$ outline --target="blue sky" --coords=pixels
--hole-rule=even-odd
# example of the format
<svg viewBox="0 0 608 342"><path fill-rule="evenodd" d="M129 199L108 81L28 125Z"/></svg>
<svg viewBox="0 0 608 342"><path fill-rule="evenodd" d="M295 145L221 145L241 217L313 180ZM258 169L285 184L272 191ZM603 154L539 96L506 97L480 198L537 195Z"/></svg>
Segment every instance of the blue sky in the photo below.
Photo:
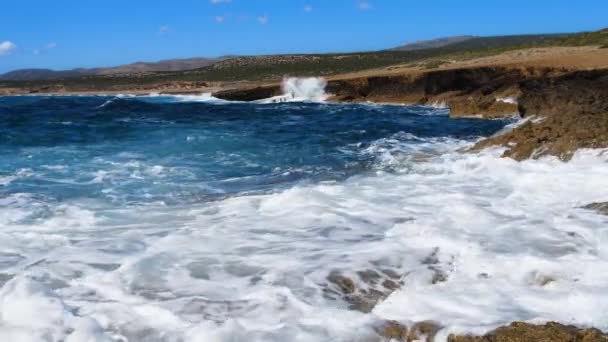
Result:
<svg viewBox="0 0 608 342"><path fill-rule="evenodd" d="M62 69L78 67L110 66L138 61L237 54L242 55L305 52L334 52L382 49L418 40L457 35L491 35L595 30L608 26L608 0L352 0L147 0L1 0L0 5L0 72L21 68L45 68Z"/></svg>

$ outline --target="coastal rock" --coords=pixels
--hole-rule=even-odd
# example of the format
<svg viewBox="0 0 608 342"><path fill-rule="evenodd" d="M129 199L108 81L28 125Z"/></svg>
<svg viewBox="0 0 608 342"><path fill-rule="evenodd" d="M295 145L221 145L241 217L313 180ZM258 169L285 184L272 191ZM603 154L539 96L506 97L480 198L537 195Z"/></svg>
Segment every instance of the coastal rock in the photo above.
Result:
<svg viewBox="0 0 608 342"><path fill-rule="evenodd" d="M474 152L490 146L503 146L508 147L503 156L519 160L531 158L537 158L547 155L554 155L567 162L578 148L603 148L608 147L608 112L600 114L577 114L565 113L535 120L530 120L508 132L482 140L473 147Z"/></svg>
<svg viewBox="0 0 608 342"><path fill-rule="evenodd" d="M608 147L608 69L573 71L552 68L512 67L478 67L472 68L451 69L400 75L360 77L329 81L326 91L334 95L332 101L403 103L422 104L445 103L450 107L450 116L455 118L473 116L488 118L502 118L519 113L525 117L537 116L541 119L531 120L504 134L486 139L477 144L472 150L476 151L486 147L500 145L508 147L503 156L520 160L554 154L566 162L578 148L599 148ZM278 95L281 91L279 85L262 87L231 90L215 93L214 96L228 100L253 101Z"/></svg>
<svg viewBox="0 0 608 342"><path fill-rule="evenodd" d="M437 333L442 328L438 323L431 321L425 321L416 323L410 328L396 321L387 321L376 328L377 334L384 339L403 342L426 341L433 341Z"/></svg>
<svg viewBox="0 0 608 342"><path fill-rule="evenodd" d="M372 311L376 304L387 297L391 293L402 285L398 274L390 270L384 270L378 271L369 269L357 272L355 276L346 276L338 271L332 271L327 278L330 286L325 288L325 295L329 298L336 299L340 299L348 303L349 309L367 313Z"/></svg>
<svg viewBox="0 0 608 342"><path fill-rule="evenodd" d="M586 209L593 210L603 215L607 215L608 217L608 202L595 202L597 203L593 203L583 206L582 208Z"/></svg>
<svg viewBox="0 0 608 342"><path fill-rule="evenodd" d="M277 96L282 94L281 87L277 85L269 86L259 87L240 89L232 89L220 91L212 94L215 97L221 99L232 101L253 101L272 97Z"/></svg>
<svg viewBox="0 0 608 342"><path fill-rule="evenodd" d="M603 342L608 341L608 336L597 329L582 329L553 322L550 322L544 325L536 325L520 322L515 322L508 326L499 328L481 337L449 335L448 342L526 342L530 341L541 342Z"/></svg>
<svg viewBox="0 0 608 342"><path fill-rule="evenodd" d="M554 77L540 77L522 82L520 86L522 94L519 98L519 112L524 116L532 115L545 116L558 116L580 114L597 114L608 113L608 70L590 70L573 72Z"/></svg>
<svg viewBox="0 0 608 342"><path fill-rule="evenodd" d="M450 116L456 118L476 115L486 118L502 118L506 116L512 116L518 114L518 105L514 103L510 103L497 101L492 97L484 96L479 96L475 97L457 97L449 99L445 102L449 104L450 112Z"/></svg>

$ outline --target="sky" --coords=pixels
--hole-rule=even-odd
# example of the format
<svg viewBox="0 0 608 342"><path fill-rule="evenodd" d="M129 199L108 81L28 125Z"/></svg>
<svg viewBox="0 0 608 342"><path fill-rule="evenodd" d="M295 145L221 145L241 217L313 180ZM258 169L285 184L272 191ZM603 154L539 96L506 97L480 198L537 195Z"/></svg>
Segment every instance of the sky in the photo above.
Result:
<svg viewBox="0 0 608 342"><path fill-rule="evenodd" d="M318 0L17 0L0 0L0 73L21 68L69 69L79 67L112 66L139 61L156 61L161 59L287 53L307 53L361 51L389 48L413 41L458 35L494 35L590 31L608 27L608 0Z"/></svg>

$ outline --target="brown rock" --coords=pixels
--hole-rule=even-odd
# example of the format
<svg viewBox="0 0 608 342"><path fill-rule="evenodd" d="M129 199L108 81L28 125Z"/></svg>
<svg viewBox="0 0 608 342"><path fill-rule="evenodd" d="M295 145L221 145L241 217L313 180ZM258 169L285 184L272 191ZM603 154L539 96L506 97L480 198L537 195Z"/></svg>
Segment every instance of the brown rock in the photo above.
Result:
<svg viewBox="0 0 608 342"><path fill-rule="evenodd" d="M389 340L394 340L403 342L424 341L432 342L437 332L442 328L436 322L428 321L419 322L413 325L409 330L407 326L395 321L385 321L383 324L376 328L376 332L382 337Z"/></svg>
<svg viewBox="0 0 608 342"><path fill-rule="evenodd" d="M473 147L473 151L496 145L501 145L508 148L503 156L521 160L529 158L536 158L547 155L554 155L565 161L569 160L577 149L584 148L601 148L608 147L608 112L600 114L575 114L565 113L558 115L553 115L537 121L530 121L506 133L483 140Z"/></svg>
<svg viewBox="0 0 608 342"><path fill-rule="evenodd" d="M376 332L382 337L391 340L403 341L407 341L408 337L408 329L406 326L399 323L395 321L388 321L376 328Z"/></svg>
<svg viewBox="0 0 608 342"><path fill-rule="evenodd" d="M328 298L344 300L349 305L349 309L367 313L372 311L375 306L395 290L399 288L401 284L394 280L399 278L394 271L384 270L379 272L370 269L357 272L357 279L366 285L359 287L353 279L343 275L338 271L333 271L328 275L327 280L331 286L325 289L325 294Z"/></svg>
<svg viewBox="0 0 608 342"><path fill-rule="evenodd" d="M584 209L594 210L603 215L608 215L608 202L595 202L597 203L593 203L583 206Z"/></svg>
<svg viewBox="0 0 608 342"><path fill-rule="evenodd" d="M608 341L608 336L597 329L582 329L553 322L548 323L544 325L536 325L520 322L515 322L508 326L499 328L481 337L449 335L448 342L550 342L604 342Z"/></svg>

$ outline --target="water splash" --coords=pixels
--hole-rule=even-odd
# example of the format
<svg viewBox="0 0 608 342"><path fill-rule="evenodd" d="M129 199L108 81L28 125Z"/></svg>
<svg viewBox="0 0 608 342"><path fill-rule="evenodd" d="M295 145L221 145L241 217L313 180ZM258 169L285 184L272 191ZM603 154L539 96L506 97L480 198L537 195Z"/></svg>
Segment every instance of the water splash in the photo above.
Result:
<svg viewBox="0 0 608 342"><path fill-rule="evenodd" d="M328 97L325 91L328 82L325 79L318 77L300 78L296 77L283 78L282 87L283 94L281 95L261 100L255 102L264 104L271 103L296 102L324 102Z"/></svg>

